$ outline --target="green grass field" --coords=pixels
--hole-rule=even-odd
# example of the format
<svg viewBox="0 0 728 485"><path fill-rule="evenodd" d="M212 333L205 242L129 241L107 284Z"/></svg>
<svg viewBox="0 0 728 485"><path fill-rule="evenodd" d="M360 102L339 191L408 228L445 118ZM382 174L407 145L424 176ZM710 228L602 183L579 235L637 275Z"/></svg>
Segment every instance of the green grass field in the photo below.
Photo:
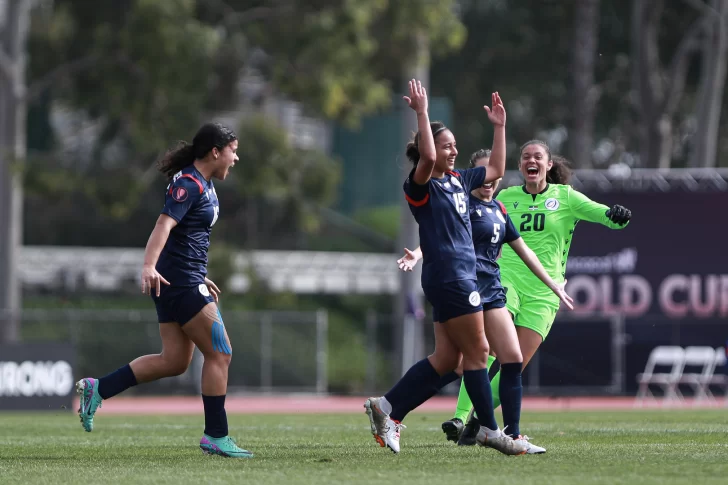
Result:
<svg viewBox="0 0 728 485"><path fill-rule="evenodd" d="M257 454L252 460L235 460L203 455L197 446L201 433L202 416L104 416L102 409L96 419L96 430L89 434L82 431L77 417L70 413L56 414L0 413L0 484L112 483L167 483L176 485L205 483L306 484L339 483L415 483L462 484L466 483L565 484L728 484L728 410L538 413L525 411L522 428L539 445L549 448L546 455L507 457L487 448L460 448L446 441L438 425L448 416L412 413L402 434L402 451L398 456L377 446L370 435L366 415L234 415L229 417L231 432L240 444Z"/></svg>

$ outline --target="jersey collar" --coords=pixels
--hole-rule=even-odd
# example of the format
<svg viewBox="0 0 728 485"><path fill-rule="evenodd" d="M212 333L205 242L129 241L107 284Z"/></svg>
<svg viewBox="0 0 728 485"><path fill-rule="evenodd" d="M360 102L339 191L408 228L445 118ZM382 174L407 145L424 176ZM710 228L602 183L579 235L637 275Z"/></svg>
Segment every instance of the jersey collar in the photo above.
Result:
<svg viewBox="0 0 728 485"><path fill-rule="evenodd" d="M550 185L549 183L546 183L546 187L544 187L542 191L537 194L533 194L527 190L526 189L526 184L524 184L520 187L523 189L523 193L530 195L535 201L537 195L541 195L549 189Z"/></svg>

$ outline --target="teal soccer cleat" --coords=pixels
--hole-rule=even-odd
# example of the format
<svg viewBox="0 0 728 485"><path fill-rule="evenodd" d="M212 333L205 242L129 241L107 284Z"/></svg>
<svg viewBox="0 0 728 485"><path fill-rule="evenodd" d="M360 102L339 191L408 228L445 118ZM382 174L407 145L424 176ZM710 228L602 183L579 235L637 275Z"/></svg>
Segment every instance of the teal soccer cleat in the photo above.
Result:
<svg viewBox="0 0 728 485"><path fill-rule="evenodd" d="M80 405L78 413L83 427L85 431L90 432L93 430L93 420L97 409L101 407L103 400L98 392L98 380L93 378L84 378L76 383L76 390L80 397Z"/></svg>
<svg viewBox="0 0 728 485"><path fill-rule="evenodd" d="M250 452L237 446L234 440L228 436L220 438L214 438L204 434L200 441L200 447L205 454L213 455L217 455L234 458L252 458L253 454Z"/></svg>

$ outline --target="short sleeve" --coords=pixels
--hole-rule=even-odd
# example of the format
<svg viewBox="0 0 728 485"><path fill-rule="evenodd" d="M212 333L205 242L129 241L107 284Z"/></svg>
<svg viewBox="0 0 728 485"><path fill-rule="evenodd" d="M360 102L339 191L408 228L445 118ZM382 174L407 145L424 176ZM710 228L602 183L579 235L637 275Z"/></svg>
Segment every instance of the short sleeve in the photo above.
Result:
<svg viewBox="0 0 728 485"><path fill-rule="evenodd" d="M467 191L471 191L483 185L484 181L485 181L486 169L484 166L479 166L471 169L463 170L456 170L456 172L460 174L463 184Z"/></svg>
<svg viewBox="0 0 728 485"><path fill-rule="evenodd" d="M509 243L516 240L520 238L521 236L514 224L510 216L506 214L506 227L504 239L504 243Z"/></svg>
<svg viewBox="0 0 728 485"><path fill-rule="evenodd" d="M504 239L504 243L509 243L520 238L521 236L514 224L511 218L508 214L504 204L500 200L495 200L501 211L506 220Z"/></svg>
<svg viewBox="0 0 728 485"><path fill-rule="evenodd" d="M426 204L429 200L429 182L424 185L419 185L413 181L414 169L409 175L403 186L406 199L411 206L420 207Z"/></svg>
<svg viewBox="0 0 728 485"><path fill-rule="evenodd" d="M172 182L168 187L165 199L165 205L161 213L173 218L179 223L197 200L198 200L203 192L203 187L200 181L188 174L184 174Z"/></svg>

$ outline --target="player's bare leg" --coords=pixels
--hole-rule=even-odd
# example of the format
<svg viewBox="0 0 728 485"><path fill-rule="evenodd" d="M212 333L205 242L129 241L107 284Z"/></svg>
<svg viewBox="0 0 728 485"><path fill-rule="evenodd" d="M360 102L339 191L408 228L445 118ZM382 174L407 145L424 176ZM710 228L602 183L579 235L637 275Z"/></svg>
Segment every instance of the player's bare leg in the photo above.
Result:
<svg viewBox="0 0 728 485"><path fill-rule="evenodd" d="M82 379L76 383L76 389L80 399L79 415L83 428L90 433L93 429L95 412L102 406L103 400L114 396L135 385L182 374L189 366L194 348L192 341L187 337L176 322L160 323L160 335L162 343L162 353L141 356L130 363L99 379L89 377Z"/></svg>
<svg viewBox="0 0 728 485"><path fill-rule="evenodd" d="M227 417L224 406L228 379L228 369L232 356L232 348L220 314L215 303L209 303L182 328L185 333L195 344L200 350L204 358L202 373L202 395L205 412L205 431L200 443L201 450L208 454L216 454L228 457L244 458L253 457L252 453L237 446L228 433Z"/></svg>

